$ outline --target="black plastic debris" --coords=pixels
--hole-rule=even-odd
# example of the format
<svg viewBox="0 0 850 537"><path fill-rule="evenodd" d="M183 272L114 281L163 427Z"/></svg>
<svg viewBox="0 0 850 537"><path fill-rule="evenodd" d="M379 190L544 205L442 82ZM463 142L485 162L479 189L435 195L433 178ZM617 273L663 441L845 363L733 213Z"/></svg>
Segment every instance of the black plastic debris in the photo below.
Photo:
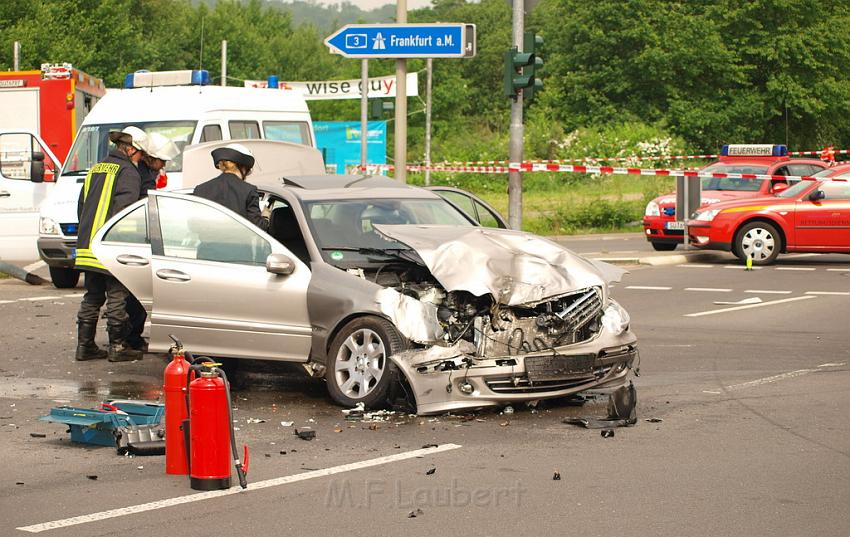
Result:
<svg viewBox="0 0 850 537"><path fill-rule="evenodd" d="M438 444L434 443L429 443L431 444L426 444L422 446L422 449L425 449L438 447Z"/></svg>
<svg viewBox="0 0 850 537"><path fill-rule="evenodd" d="M296 429L295 432L298 437L303 440L310 441L316 438L316 431L308 428L303 428L301 429Z"/></svg>
<svg viewBox="0 0 850 537"><path fill-rule="evenodd" d="M616 436L615 435L615 431L612 429L603 429L601 432L601 436L604 438L608 438Z"/></svg>
<svg viewBox="0 0 850 537"><path fill-rule="evenodd" d="M46 434L42 433L30 433L30 436L34 438L46 438Z"/></svg>
<svg viewBox="0 0 850 537"><path fill-rule="evenodd" d="M266 453L263 455L267 458L270 458L271 456L271 454L267 453Z"/></svg>
<svg viewBox="0 0 850 537"><path fill-rule="evenodd" d="M409 518L417 518L415 517L420 516L424 515L424 513L422 509L418 508L413 511L409 512L408 517Z"/></svg>
<svg viewBox="0 0 850 537"><path fill-rule="evenodd" d="M96 475L87 475L86 477L90 480L97 480L98 478L98 476Z"/></svg>
<svg viewBox="0 0 850 537"><path fill-rule="evenodd" d="M561 476L559 472L555 471L553 476L552 479L552 480L556 481L560 481L561 480Z"/></svg>
<svg viewBox="0 0 850 537"><path fill-rule="evenodd" d="M426 475L431 475L435 474L436 470L436 468L435 467L426 471Z"/></svg>
<svg viewBox="0 0 850 537"><path fill-rule="evenodd" d="M158 456L165 455L165 440L154 440L152 441L144 441L129 443L126 447L126 453L136 456Z"/></svg>
<svg viewBox="0 0 850 537"><path fill-rule="evenodd" d="M281 455L286 455L288 451L282 450L278 453Z"/></svg>
<svg viewBox="0 0 850 537"><path fill-rule="evenodd" d="M663 422L663 419L654 417L653 418L649 418L645 419L646 422L653 423L659 423Z"/></svg>
<svg viewBox="0 0 850 537"><path fill-rule="evenodd" d="M610 393L606 418L585 417L575 418L564 418L563 423L581 426L590 429L608 429L614 427L629 427L633 426L637 423L636 412L637 395L636 390L631 381L628 386L624 386Z"/></svg>
<svg viewBox="0 0 850 537"><path fill-rule="evenodd" d="M21 481L17 481L16 484L17 485L24 485L25 483Z"/></svg>

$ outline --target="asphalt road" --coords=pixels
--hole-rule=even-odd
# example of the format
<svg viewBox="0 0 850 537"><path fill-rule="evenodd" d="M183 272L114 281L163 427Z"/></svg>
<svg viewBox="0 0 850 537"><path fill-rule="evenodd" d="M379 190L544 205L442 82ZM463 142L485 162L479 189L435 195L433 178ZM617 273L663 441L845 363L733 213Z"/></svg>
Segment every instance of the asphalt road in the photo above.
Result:
<svg viewBox="0 0 850 537"><path fill-rule="evenodd" d="M46 530L46 535L256 535L519 535L580 533L584 535L789 535L848 535L850 527L846 506L850 500L850 353L846 344L847 317L850 312L850 265L843 256L787 256L774 266L746 272L729 256L719 256L711 262L636 268L614 289L614 296L627 308L640 341L642 357L637 427L616 429L614 438L560 423L564 417L605 414L604 400L574 407L560 401L508 414L485 412L470 416L417 417L397 414L379 423L348 422L326 396L321 383L307 381L286 368L265 368L246 375L249 386L236 393L238 438L252 449L250 481L263 487L178 505L193 493L184 478L164 475L163 457L118 457L112 449L72 446L61 426L36 421L54 405L90 406L108 397L156 398L164 361L151 355L141 362L121 364L73 362L74 322L79 290L68 292L5 281L0 289L0 450L8 464L0 483L0 535L26 535L20 528L46 529L39 524L96 514L73 525ZM301 425L317 430L317 440L304 442L292 434ZM591 256L601 239L584 241Z"/></svg>

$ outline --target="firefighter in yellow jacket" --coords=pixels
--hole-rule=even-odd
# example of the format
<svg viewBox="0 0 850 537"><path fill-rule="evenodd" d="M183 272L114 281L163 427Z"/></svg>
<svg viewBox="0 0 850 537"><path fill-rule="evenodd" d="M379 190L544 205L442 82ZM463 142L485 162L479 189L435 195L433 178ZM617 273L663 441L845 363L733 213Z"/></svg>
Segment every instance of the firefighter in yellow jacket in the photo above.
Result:
<svg viewBox="0 0 850 537"><path fill-rule="evenodd" d="M109 139L115 146L104 160L92 167L85 179L78 203L79 227L75 267L85 272L85 291L78 314L78 344L76 350L76 360L88 360L104 358L114 362L142 359L143 353L128 346L125 341L129 328L125 304L129 291L112 275L94 255L90 248L93 237L108 219L140 198L141 180L137 165L144 155L146 135L140 128L130 126L119 132L109 132ZM109 343L108 352L98 348L94 341L100 309L105 303Z"/></svg>

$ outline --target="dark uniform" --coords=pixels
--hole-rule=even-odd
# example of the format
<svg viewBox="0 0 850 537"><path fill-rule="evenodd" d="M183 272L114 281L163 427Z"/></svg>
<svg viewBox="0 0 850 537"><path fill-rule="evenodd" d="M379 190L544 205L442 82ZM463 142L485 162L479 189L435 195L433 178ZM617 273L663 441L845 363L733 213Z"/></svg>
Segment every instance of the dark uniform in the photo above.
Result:
<svg viewBox="0 0 850 537"><path fill-rule="evenodd" d="M218 176L195 187L194 195L213 201L227 208L245 218L264 231L268 229L269 221L261 215L259 204L259 195L256 186L248 183L231 173L223 173Z"/></svg>
<svg viewBox="0 0 850 537"><path fill-rule="evenodd" d="M140 198L141 178L136 167L127 156L116 150L112 150L106 159L92 167L85 179L78 203L78 214L79 222L75 268L85 271L85 292L78 315L81 331L85 325L91 327L92 343L100 308L106 303L106 312L110 343L122 343L126 335L128 317L125 307L125 302L129 292L116 278L112 276L90 250L91 242L95 234L108 219Z"/></svg>
<svg viewBox="0 0 850 537"><path fill-rule="evenodd" d="M160 172L149 167L143 158L138 165L138 170L141 178L140 197L146 197L149 190L155 190L156 188L157 180Z"/></svg>

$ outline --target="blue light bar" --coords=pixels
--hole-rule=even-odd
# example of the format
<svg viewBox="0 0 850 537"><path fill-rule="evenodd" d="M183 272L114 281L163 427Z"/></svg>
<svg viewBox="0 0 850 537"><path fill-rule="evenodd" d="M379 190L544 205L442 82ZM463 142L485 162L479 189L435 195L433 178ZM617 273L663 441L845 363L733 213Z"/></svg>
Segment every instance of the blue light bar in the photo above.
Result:
<svg viewBox="0 0 850 537"><path fill-rule="evenodd" d="M722 146L721 155L725 157L738 156L784 157L788 155L787 146L783 145L761 144L730 144Z"/></svg>
<svg viewBox="0 0 850 537"><path fill-rule="evenodd" d="M267 87L271 89L277 89L279 86L279 77L276 75L269 75L267 81Z"/></svg>
<svg viewBox="0 0 850 537"><path fill-rule="evenodd" d="M210 80L209 72L205 70L193 70L171 71L152 72L144 70L140 70L130 74L126 75L124 82L124 88L144 88L164 86L205 85L210 85Z"/></svg>

